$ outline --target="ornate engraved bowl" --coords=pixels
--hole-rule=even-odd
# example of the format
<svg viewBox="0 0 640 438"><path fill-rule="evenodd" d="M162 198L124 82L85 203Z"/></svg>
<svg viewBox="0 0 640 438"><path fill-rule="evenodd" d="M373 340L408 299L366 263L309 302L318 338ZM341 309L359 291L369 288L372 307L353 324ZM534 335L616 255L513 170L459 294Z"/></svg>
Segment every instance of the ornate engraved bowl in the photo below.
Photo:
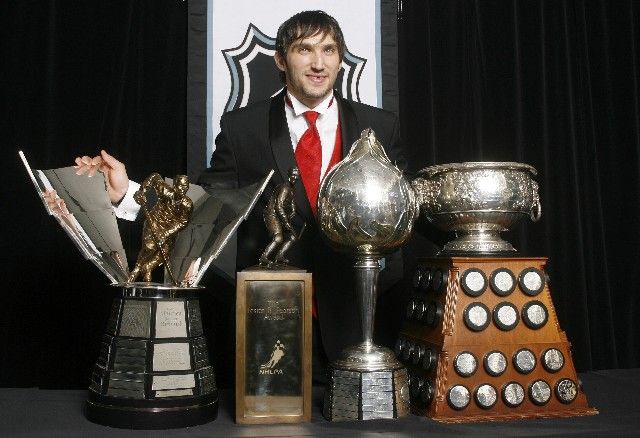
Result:
<svg viewBox="0 0 640 438"><path fill-rule="evenodd" d="M442 253L476 253L491 254L516 251L512 245L501 238L499 233L507 230L517 222L529 216L534 222L540 219L541 209L537 183L532 179L538 173L531 165L513 162L465 162L433 166L420 170L419 177L412 182L422 212L422 216L441 229L455 232L457 238L447 243L443 249Z"/></svg>

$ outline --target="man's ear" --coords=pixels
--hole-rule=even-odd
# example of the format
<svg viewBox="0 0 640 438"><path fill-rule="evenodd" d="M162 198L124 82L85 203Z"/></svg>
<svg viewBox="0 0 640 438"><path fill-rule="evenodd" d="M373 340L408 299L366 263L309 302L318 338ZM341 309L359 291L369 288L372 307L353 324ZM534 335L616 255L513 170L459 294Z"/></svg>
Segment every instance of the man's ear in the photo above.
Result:
<svg viewBox="0 0 640 438"><path fill-rule="evenodd" d="M285 60L279 52L276 52L274 56L275 63L277 67L279 70L284 72L286 69L286 62Z"/></svg>

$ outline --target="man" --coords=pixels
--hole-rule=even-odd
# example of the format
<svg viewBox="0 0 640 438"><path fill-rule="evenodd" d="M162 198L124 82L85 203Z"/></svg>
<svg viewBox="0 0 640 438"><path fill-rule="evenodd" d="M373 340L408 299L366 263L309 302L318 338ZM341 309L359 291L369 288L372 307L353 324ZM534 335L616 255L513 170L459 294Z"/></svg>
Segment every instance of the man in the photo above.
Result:
<svg viewBox="0 0 640 438"><path fill-rule="evenodd" d="M290 264L313 272L317 316L314 320L314 377L320 377L321 366L337 358L342 349L362 340L359 310L356 298L352 260L348 255L335 252L325 242L316 224L315 213L319 183L330 167L346 156L352 143L358 139L362 130L371 127L392 161L402 169L407 166L399 142L399 128L397 119L393 114L373 107L343 99L333 89L346 48L342 32L335 19L322 11L305 11L295 15L282 24L277 32L275 62L287 86L273 98L227 113L221 117L221 131L216 140L216 148L209 167L200 177L198 183L207 188L240 188L259 181L272 169L277 170L271 183L274 187L287 179L289 168L300 167L301 179L296 184L295 196L297 214L292 220L294 228L299 230L305 222L307 227L300 239L288 252ZM94 174L98 169L106 174L112 202L126 204L132 190L123 164L102 151L101 156L76 158L78 173ZM256 264L263 248L269 243L261 215L266 201L262 199L238 232L237 266L239 270ZM379 289L381 293L402 278L402 260L399 252L387 258L379 280ZM122 216L132 216L122 211Z"/></svg>

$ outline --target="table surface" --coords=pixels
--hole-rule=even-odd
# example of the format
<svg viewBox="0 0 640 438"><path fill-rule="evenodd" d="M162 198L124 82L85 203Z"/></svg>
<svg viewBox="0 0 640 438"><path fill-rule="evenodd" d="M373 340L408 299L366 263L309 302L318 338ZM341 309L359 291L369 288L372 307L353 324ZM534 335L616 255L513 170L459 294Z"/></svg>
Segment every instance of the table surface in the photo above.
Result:
<svg viewBox="0 0 640 438"><path fill-rule="evenodd" d="M383 433L396 437L410 437L426 434L430 437L464 435L477 437L524 436L617 436L640 436L640 369L619 369L587 372L580 375L589 403L601 412L598 416L488 423L446 424L436 422L431 419L412 415L398 420L383 420L343 422L328 422L321 415L323 388L315 387L313 395L313 416L311 422L291 425L238 425L233 422L232 391L221 391L218 419L207 424L187 428L158 431L128 430L111 428L91 423L84 418L83 407L87 391L79 390L41 390L34 388L0 388L0 436L61 436L68 437L83 436L100 437L104 436L203 437L310 437L314 436L331 437L380 437Z"/></svg>

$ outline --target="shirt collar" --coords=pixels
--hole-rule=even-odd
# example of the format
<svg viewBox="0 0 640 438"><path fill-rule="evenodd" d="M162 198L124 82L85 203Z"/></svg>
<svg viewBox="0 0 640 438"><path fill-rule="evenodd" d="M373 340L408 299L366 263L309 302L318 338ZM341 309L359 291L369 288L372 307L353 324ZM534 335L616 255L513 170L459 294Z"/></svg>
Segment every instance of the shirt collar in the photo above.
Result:
<svg viewBox="0 0 640 438"><path fill-rule="evenodd" d="M332 89L330 94L320 103L316 107L312 109L309 108L297 99L297 98L287 91L287 95L290 100L293 112L296 117L301 116L304 112L309 111L315 111L321 115L327 112L334 97Z"/></svg>

